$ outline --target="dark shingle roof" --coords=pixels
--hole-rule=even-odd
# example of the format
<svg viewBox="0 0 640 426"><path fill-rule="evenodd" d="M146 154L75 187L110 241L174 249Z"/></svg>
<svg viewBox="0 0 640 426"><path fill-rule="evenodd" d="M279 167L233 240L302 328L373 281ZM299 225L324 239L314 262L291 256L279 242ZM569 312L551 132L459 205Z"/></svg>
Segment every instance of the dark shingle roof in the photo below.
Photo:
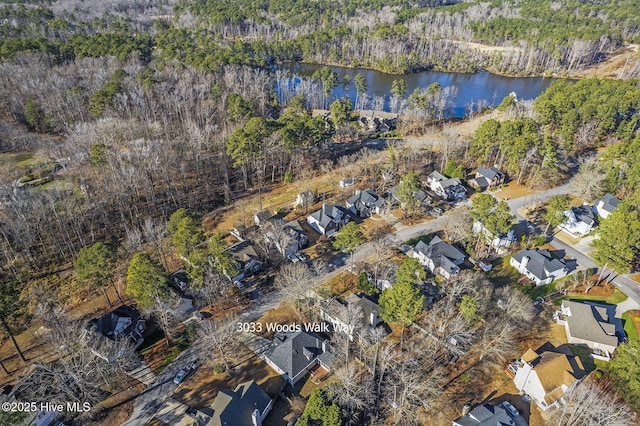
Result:
<svg viewBox="0 0 640 426"><path fill-rule="evenodd" d="M478 167L477 172L477 173L490 180L492 180L498 175L502 174L498 169L492 168Z"/></svg>
<svg viewBox="0 0 640 426"><path fill-rule="evenodd" d="M575 207L571 209L576 218L576 221L585 223L592 226L595 222L595 218L593 212L589 206L584 205L579 207Z"/></svg>
<svg viewBox="0 0 640 426"><path fill-rule="evenodd" d="M426 257L432 260L434 264L434 269L440 267L451 273L458 269L454 262L462 261L466 256L464 253L452 245L443 241L436 235L429 243L428 245L421 241L414 247L414 251L422 253Z"/></svg>
<svg viewBox="0 0 640 426"><path fill-rule="evenodd" d="M553 272L562 269L566 266L564 260L554 258L548 250L544 249L537 249L533 250L526 248L512 257L521 264L524 257L529 257L529 261L527 265L527 270L541 281L548 278L547 272Z"/></svg>
<svg viewBox="0 0 640 426"><path fill-rule="evenodd" d="M129 306L123 305L111 312L99 318L89 320L88 327L93 328L109 338L114 339L121 335L125 335L134 329L140 317L139 311Z"/></svg>
<svg viewBox="0 0 640 426"><path fill-rule="evenodd" d="M229 389L224 389L219 391L214 402L211 407L213 411L212 417L208 424L210 426L253 426L252 418L252 414L257 408L262 414L271 400L271 399L254 380L239 384L234 392Z"/></svg>
<svg viewBox="0 0 640 426"><path fill-rule="evenodd" d="M347 204L354 206L359 211L365 207L369 208L374 207L381 207L384 203L384 199L380 196L370 189L365 189L365 190L358 192L347 200Z"/></svg>
<svg viewBox="0 0 640 426"><path fill-rule="evenodd" d="M343 218L346 214L345 210L341 206L326 204L324 204L321 209L313 213L311 216L317 220L320 225L324 228L332 221L335 221L337 216L342 214Z"/></svg>
<svg viewBox="0 0 640 426"><path fill-rule="evenodd" d="M509 426L513 423L503 407L486 404L477 407L472 410L466 415L459 418L453 421L456 424L462 426Z"/></svg>
<svg viewBox="0 0 640 426"><path fill-rule="evenodd" d="M275 364L290 377L293 378L307 367L313 359L318 358L325 362L330 363L333 357L329 352L323 352L322 347L323 339L314 333L308 333L303 330L298 332L278 333L275 337L270 348L265 352L265 357Z"/></svg>
<svg viewBox="0 0 640 426"><path fill-rule="evenodd" d="M601 209L611 213L615 210L620 203L621 201L616 197L610 194L605 194L607 195L603 196L599 203L602 203Z"/></svg>

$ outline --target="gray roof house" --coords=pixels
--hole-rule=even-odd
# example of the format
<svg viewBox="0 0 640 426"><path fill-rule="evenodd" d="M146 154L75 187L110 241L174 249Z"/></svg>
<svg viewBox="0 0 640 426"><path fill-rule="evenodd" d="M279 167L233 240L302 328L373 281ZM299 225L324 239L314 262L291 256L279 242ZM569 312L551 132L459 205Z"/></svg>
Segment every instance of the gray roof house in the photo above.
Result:
<svg viewBox="0 0 640 426"><path fill-rule="evenodd" d="M592 209L587 204L579 207L574 207L562 213L567 217L567 220L559 225L559 229L564 231L575 237L581 237L589 233L595 225L595 217Z"/></svg>
<svg viewBox="0 0 640 426"><path fill-rule="evenodd" d="M564 260L553 257L549 251L545 249L525 249L511 257L510 261L510 265L517 269L520 273L525 275L534 282L538 286L551 283L555 279L566 276L569 271Z"/></svg>
<svg viewBox="0 0 640 426"><path fill-rule="evenodd" d="M238 271L238 275L229 278L234 282L238 281L262 269L263 264L252 245L247 241L242 241L228 247L227 250L235 260Z"/></svg>
<svg viewBox="0 0 640 426"><path fill-rule="evenodd" d="M361 217L368 217L374 214L382 214L385 204L385 199L370 189L366 189L364 190L356 190L354 195L347 199L346 206L355 214L357 214Z"/></svg>
<svg viewBox="0 0 640 426"><path fill-rule="evenodd" d="M273 219L274 215L267 209L266 209L259 212L254 215L254 221L256 225L257 226L261 226L260 225Z"/></svg>
<svg viewBox="0 0 640 426"><path fill-rule="evenodd" d="M469 180L468 183L471 186L475 188L479 188L483 190L493 188L500 185L504 183L506 178L505 174L493 167L489 168L482 167L478 167L474 178Z"/></svg>
<svg viewBox="0 0 640 426"><path fill-rule="evenodd" d="M427 245L422 240L415 246L412 252L412 256L416 258L431 272L448 279L458 274L460 270L459 265L463 263L466 257L466 254L454 246L442 240L436 235Z"/></svg>
<svg viewBox="0 0 640 426"><path fill-rule="evenodd" d="M285 239L272 238L273 243L280 253L285 257L297 252L308 244L308 238L305 232L297 220L294 220L285 224L282 229L286 237Z"/></svg>
<svg viewBox="0 0 640 426"><path fill-rule="evenodd" d="M321 303L321 317L326 321L332 324L334 331L344 332L352 342L356 335L374 328L383 322L379 314L379 308L378 304L363 294L359 294L351 293L342 301L335 298L324 299ZM349 306L358 307L360 312L360 318L349 318L350 315Z"/></svg>
<svg viewBox="0 0 640 426"><path fill-rule="evenodd" d="M349 221L349 216L347 210L342 207L337 205L323 204L322 208L307 217L307 223L318 232L328 236L333 234Z"/></svg>
<svg viewBox="0 0 640 426"><path fill-rule="evenodd" d="M455 426L511 426L515 424L513 420L509 416L506 411L502 406L496 406L488 404L484 404L476 407L465 415L453 420L452 425Z"/></svg>
<svg viewBox="0 0 640 426"><path fill-rule="evenodd" d="M213 414L206 426L261 426L264 419L268 414L272 407L273 401L262 389L255 381L252 380L238 385L234 391L227 389L223 389L219 391L211 407Z"/></svg>
<svg viewBox="0 0 640 426"><path fill-rule="evenodd" d="M432 200L423 190L417 190L413 195L416 200L422 205L425 206L430 204ZM394 187L389 191L390 199L389 201L393 204L398 203L402 203L398 197L397 192L397 187Z"/></svg>
<svg viewBox="0 0 640 426"><path fill-rule="evenodd" d="M429 176L427 181L431 190L439 196L448 201L458 200L466 197L466 191L459 178L448 178L435 170Z"/></svg>
<svg viewBox="0 0 640 426"><path fill-rule="evenodd" d="M605 194L593 207L593 212L603 219L606 219L617 207L621 201L614 196L610 194Z"/></svg>
<svg viewBox="0 0 640 426"><path fill-rule="evenodd" d="M269 349L265 352L264 357L265 361L280 374L292 385L293 385L306 376L307 373L314 367L319 366L328 372L335 356L329 352L329 341L323 339L315 334L301 330L299 331L277 333L273 340Z"/></svg>
<svg viewBox="0 0 640 426"><path fill-rule="evenodd" d="M604 305L591 302L580 302L563 300L560 310L555 313L554 317L558 323L564 325L567 338L569 343L581 345L585 345L591 349L593 357L608 361L618 345L618 338L616 334L616 323L622 328L621 320L615 318L615 305Z"/></svg>
<svg viewBox="0 0 640 426"><path fill-rule="evenodd" d="M90 335L98 336L101 338L90 339L91 351L97 356L108 362L111 362L123 355L124 352L130 348L135 349L143 343L143 334L146 329L146 324L144 320L136 309L126 305L122 305L111 312L100 317L89 321L86 328ZM127 340L131 341L132 345L125 344L121 346L117 346L118 342L128 343Z"/></svg>

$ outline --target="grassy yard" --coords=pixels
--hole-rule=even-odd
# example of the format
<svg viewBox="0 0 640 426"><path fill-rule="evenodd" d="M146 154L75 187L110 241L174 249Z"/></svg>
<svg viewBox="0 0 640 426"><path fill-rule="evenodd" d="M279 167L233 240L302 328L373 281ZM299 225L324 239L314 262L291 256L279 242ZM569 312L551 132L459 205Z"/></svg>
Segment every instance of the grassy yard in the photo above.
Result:
<svg viewBox="0 0 640 426"><path fill-rule="evenodd" d="M613 293L607 296L592 295L586 294L572 294L564 296L553 301L553 304L559 306L562 302L562 300L583 300L590 301L603 302L609 304L618 304L626 300L628 296L618 289L616 288Z"/></svg>
<svg viewBox="0 0 640 426"><path fill-rule="evenodd" d="M556 288L555 282L553 283L541 286L533 286L529 284L519 284L518 281L522 276L517 270L510 265L511 256L506 256L495 261L494 260L492 269L487 274L487 278L493 283L495 287L503 287L508 285L517 288L533 300L545 296L554 292Z"/></svg>
<svg viewBox="0 0 640 426"><path fill-rule="evenodd" d="M640 318L640 311L633 310L622 313L622 318L624 322L624 329L626 333L629 340L639 340Z"/></svg>
<svg viewBox="0 0 640 426"><path fill-rule="evenodd" d="M593 371L597 369L596 361L591 355L591 349L572 345L569 345L569 348L573 354L579 358L583 365L586 371L589 372Z"/></svg>
<svg viewBox="0 0 640 426"><path fill-rule="evenodd" d="M430 242L434 235L430 234L426 234L428 235L424 235L417 237L415 237L407 241L406 240L406 244L411 246L414 247L418 242L423 241L426 245Z"/></svg>

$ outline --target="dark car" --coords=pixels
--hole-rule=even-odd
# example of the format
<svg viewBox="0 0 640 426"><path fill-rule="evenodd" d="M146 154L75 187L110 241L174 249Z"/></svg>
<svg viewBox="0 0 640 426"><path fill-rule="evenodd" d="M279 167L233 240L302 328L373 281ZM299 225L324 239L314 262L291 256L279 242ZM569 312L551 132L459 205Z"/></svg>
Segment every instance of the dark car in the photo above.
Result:
<svg viewBox="0 0 640 426"><path fill-rule="evenodd" d="M615 333L620 343L628 343L628 338L625 331L621 330L619 330Z"/></svg>

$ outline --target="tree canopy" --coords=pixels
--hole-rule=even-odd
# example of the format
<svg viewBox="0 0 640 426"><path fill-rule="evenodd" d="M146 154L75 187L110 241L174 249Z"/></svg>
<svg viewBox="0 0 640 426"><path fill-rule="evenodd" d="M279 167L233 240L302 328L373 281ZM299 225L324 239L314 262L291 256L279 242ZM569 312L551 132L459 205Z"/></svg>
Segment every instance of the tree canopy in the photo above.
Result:
<svg viewBox="0 0 640 426"><path fill-rule="evenodd" d="M381 318L386 322L399 324L404 328L414 321L423 309L424 298L419 289L410 283L399 281L390 288L384 290L379 300Z"/></svg>
<svg viewBox="0 0 640 426"><path fill-rule="evenodd" d="M592 244L597 249L593 257L601 264L607 264L619 273L629 273L637 263L640 252L640 213L636 207L626 202L622 202L609 217L603 220L597 230L598 238L594 240Z"/></svg>
<svg viewBox="0 0 640 426"><path fill-rule="evenodd" d="M157 260L154 259L145 252L135 253L127 269L127 292L133 296L138 304L142 308L147 308L153 306L156 297L162 298L166 297L168 293L167 280L167 275Z"/></svg>

